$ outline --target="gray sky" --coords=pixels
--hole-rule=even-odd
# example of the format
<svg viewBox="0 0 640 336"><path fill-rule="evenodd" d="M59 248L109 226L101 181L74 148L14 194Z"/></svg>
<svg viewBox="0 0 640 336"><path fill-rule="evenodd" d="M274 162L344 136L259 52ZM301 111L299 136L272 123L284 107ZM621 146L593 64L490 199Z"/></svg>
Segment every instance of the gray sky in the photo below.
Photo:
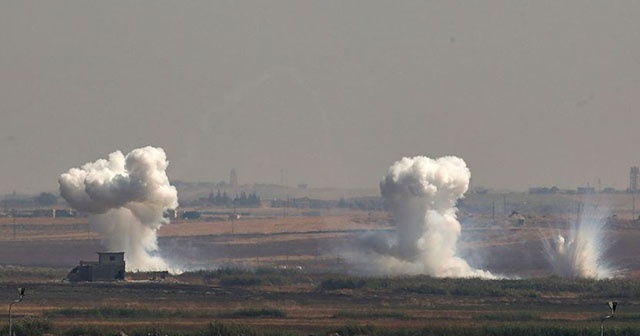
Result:
<svg viewBox="0 0 640 336"><path fill-rule="evenodd" d="M170 161L169 178L196 182L228 180L230 168L237 168L240 182L280 183L282 169L286 184L307 183L312 186L376 187L390 165L403 156L459 155L467 162L475 185L522 190L532 186L594 186L627 188L630 165L640 165L640 20L640 1L288 1L0 1L0 193L57 190L57 177L68 169L101 158L118 149L126 152L146 144L165 148Z"/></svg>

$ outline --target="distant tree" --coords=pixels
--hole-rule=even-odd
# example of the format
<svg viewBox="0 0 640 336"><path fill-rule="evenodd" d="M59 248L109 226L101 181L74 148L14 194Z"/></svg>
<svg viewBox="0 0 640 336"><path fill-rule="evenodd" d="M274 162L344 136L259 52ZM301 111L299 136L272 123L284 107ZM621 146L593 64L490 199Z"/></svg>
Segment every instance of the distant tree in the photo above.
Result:
<svg viewBox="0 0 640 336"><path fill-rule="evenodd" d="M260 199L256 194L255 192L251 193L248 196L246 192L241 192L240 196L236 196L233 200L233 204L237 206L246 207L255 207L260 206Z"/></svg>
<svg viewBox="0 0 640 336"><path fill-rule="evenodd" d="M45 192L43 192L36 196L34 200L37 205L40 206L52 206L57 204L58 202L57 196L51 193Z"/></svg>
<svg viewBox="0 0 640 336"><path fill-rule="evenodd" d="M232 200L225 191L222 196L221 201L221 205L228 206L232 205Z"/></svg>
<svg viewBox="0 0 640 336"><path fill-rule="evenodd" d="M260 199L254 191L249 197L248 201L250 206L254 206L255 207L260 206L261 202L260 203Z"/></svg>

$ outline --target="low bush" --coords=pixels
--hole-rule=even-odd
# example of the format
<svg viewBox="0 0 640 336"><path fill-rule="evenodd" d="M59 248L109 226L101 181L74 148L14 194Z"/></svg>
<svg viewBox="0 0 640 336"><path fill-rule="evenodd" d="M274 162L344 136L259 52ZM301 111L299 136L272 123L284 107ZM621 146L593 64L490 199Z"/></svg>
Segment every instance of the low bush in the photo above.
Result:
<svg viewBox="0 0 640 336"><path fill-rule="evenodd" d="M96 327L90 326L78 326L65 330L61 335L68 336L76 336L80 335L85 336L104 336L113 334L112 332L105 330L101 330Z"/></svg>
<svg viewBox="0 0 640 336"><path fill-rule="evenodd" d="M268 308L246 308L244 309L237 310L230 312L222 313L221 316L224 317L285 317L287 316L286 312L278 309Z"/></svg>
<svg viewBox="0 0 640 336"><path fill-rule="evenodd" d="M9 266L0 266L0 283L13 283L17 281L27 280L31 282L34 281L47 281L63 279L67 274L69 270L67 269L55 268L33 267Z"/></svg>
<svg viewBox="0 0 640 336"><path fill-rule="evenodd" d="M323 280L319 286L319 289L324 290L350 289L355 289L364 287L367 282L363 279L339 278L328 278L330 279Z"/></svg>
<svg viewBox="0 0 640 336"><path fill-rule="evenodd" d="M29 316L20 319L14 320L12 327L12 333L18 336L38 336L49 333L53 330L53 323L48 320L44 318ZM1 329L0 332L1 335L9 335L9 329L8 325Z"/></svg>
<svg viewBox="0 0 640 336"><path fill-rule="evenodd" d="M541 315L530 312L503 312L499 313L483 314L475 316L474 317L475 320L498 321L537 321L541 320Z"/></svg>
<svg viewBox="0 0 640 336"><path fill-rule="evenodd" d="M141 308L136 309L123 307L100 307L96 308L88 308L84 309L72 308L65 308L46 311L42 314L46 317L81 317L104 318L118 318L122 319L145 318L179 318L198 317L202 315L194 312L179 310L153 310Z"/></svg>
<svg viewBox="0 0 640 336"><path fill-rule="evenodd" d="M333 315L333 318L361 319L383 319L387 318L396 319L410 319L411 317L406 314L401 312L389 311L339 311Z"/></svg>
<svg viewBox="0 0 640 336"><path fill-rule="evenodd" d="M290 335L292 336L297 334L281 331L260 330L253 328L241 325L224 323L218 322L214 322L209 324L207 328L201 332L196 334L196 336L237 336L241 335L248 336L286 336Z"/></svg>

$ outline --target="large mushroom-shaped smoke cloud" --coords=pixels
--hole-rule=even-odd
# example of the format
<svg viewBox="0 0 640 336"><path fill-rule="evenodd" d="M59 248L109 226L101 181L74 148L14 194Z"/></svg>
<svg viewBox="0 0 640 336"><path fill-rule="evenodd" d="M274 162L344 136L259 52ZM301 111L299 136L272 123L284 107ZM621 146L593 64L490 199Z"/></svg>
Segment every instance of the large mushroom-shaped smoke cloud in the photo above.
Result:
<svg viewBox="0 0 640 336"><path fill-rule="evenodd" d="M434 159L422 156L410 158L404 158L394 163L389 169L387 174L380 183L381 194L392 212L396 223L395 236L376 234L365 239L365 252L374 257L375 272L392 274L396 273L425 274L441 277L494 277L491 273L473 268L463 259L456 255L457 242L461 232L461 226L456 217L456 201L463 197L469 186L470 172L463 160L453 156Z"/></svg>
<svg viewBox="0 0 640 336"><path fill-rule="evenodd" d="M111 153L107 160L101 159L78 168L73 168L60 176L59 181L61 195L74 209L90 213L89 220L90 226L103 234L103 242L111 251L124 251L128 269L147 270L163 270L168 268L166 262L157 254L158 250L156 231L168 220L162 216L167 209L174 209L178 206L177 189L170 184L165 171L168 164L163 148L145 147L136 149L125 155L118 151Z"/></svg>

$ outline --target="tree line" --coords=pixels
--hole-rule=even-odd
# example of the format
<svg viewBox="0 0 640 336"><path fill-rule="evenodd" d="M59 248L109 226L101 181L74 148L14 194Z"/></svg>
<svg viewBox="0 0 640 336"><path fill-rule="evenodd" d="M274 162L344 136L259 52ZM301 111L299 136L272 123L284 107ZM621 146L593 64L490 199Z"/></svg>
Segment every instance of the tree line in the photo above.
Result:
<svg viewBox="0 0 640 336"><path fill-rule="evenodd" d="M260 206L261 202L260 198L255 192L248 194L245 192L241 192L241 195L236 195L233 199L225 192L227 191L222 192L218 191L214 196L213 192L209 193L208 202L211 205L222 206L231 207L229 206L250 207L256 207Z"/></svg>

